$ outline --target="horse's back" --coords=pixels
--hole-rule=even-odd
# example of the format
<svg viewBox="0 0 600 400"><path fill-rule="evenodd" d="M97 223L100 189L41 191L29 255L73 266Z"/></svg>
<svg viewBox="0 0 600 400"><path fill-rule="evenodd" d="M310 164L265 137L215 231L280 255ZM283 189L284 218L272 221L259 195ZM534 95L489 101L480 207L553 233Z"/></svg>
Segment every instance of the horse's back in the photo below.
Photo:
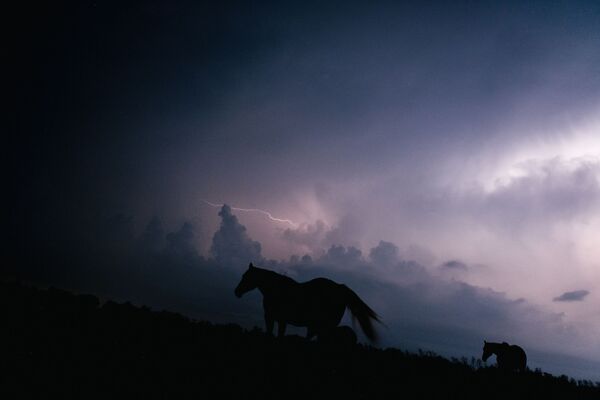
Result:
<svg viewBox="0 0 600 400"><path fill-rule="evenodd" d="M511 350L514 355L514 356L518 363L519 367L525 368L527 360L527 357L525 352L524 349L517 345L511 345Z"/></svg>
<svg viewBox="0 0 600 400"><path fill-rule="evenodd" d="M343 285L337 283L327 278L316 278L300 284L300 288L307 296L324 301L330 301L340 300L343 296Z"/></svg>
<svg viewBox="0 0 600 400"><path fill-rule="evenodd" d="M319 278L315 278L306 282L300 284L302 285L320 287L333 287L342 286L331 279L320 277Z"/></svg>
<svg viewBox="0 0 600 400"><path fill-rule="evenodd" d="M289 290L279 299L280 303L275 306L281 312L278 312L279 316L293 325L318 327L329 326L337 326L344 313L346 303L343 291L342 286L331 280L326 278L317 278L306 282L300 283Z"/></svg>
<svg viewBox="0 0 600 400"><path fill-rule="evenodd" d="M526 354L523 348L517 345L510 345L510 351L512 355L513 353L513 357L518 358L526 358Z"/></svg>

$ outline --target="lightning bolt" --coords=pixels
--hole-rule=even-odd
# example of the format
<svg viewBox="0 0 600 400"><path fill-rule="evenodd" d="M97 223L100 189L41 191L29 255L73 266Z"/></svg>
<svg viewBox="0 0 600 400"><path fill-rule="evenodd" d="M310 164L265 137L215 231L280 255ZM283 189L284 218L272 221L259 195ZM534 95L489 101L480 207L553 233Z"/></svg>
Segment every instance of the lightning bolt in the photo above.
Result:
<svg viewBox="0 0 600 400"><path fill-rule="evenodd" d="M232 210L244 212L255 212L260 213L268 217L271 221L288 224L294 228L298 227L299 225L289 219L277 218L273 216L270 212L264 210L253 208L247 208L231 207ZM215 208L221 208L224 204L213 203L209 201L202 199L203 202L208 205Z"/></svg>

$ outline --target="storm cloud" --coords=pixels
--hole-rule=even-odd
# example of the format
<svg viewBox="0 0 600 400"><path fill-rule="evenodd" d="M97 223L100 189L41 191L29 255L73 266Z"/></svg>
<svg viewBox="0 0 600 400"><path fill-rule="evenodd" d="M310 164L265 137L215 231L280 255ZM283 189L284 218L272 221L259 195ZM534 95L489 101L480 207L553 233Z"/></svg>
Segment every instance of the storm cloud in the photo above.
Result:
<svg viewBox="0 0 600 400"><path fill-rule="evenodd" d="M248 261L260 262L264 259L261 254L261 243L251 240L246 231L246 227L240 224L236 216L232 214L230 206L224 205L219 212L221 219L221 224L219 230L214 234L210 251L217 263L224 265L243 265Z"/></svg>
<svg viewBox="0 0 600 400"><path fill-rule="evenodd" d="M467 265L459 261L455 260L450 260L441 265L441 268L445 269L462 270L466 270L468 269Z"/></svg>
<svg viewBox="0 0 600 400"><path fill-rule="evenodd" d="M572 291L566 292L557 297L554 298L553 301L566 302L582 301L588 296L590 292L586 290L575 290L577 291Z"/></svg>

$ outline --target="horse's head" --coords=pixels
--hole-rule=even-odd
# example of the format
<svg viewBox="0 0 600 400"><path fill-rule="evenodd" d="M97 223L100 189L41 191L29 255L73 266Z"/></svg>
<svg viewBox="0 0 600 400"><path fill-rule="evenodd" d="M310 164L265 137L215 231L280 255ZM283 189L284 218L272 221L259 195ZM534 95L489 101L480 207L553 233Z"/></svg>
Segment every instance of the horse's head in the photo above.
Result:
<svg viewBox="0 0 600 400"><path fill-rule="evenodd" d="M486 341L484 341L484 344L482 357L481 357L484 362L493 354L492 346Z"/></svg>
<svg viewBox="0 0 600 400"><path fill-rule="evenodd" d="M256 268L250 262L248 270L244 273L240 282L235 289L234 293L235 293L236 297L240 298L243 294L256 288L258 284L257 279L258 272Z"/></svg>

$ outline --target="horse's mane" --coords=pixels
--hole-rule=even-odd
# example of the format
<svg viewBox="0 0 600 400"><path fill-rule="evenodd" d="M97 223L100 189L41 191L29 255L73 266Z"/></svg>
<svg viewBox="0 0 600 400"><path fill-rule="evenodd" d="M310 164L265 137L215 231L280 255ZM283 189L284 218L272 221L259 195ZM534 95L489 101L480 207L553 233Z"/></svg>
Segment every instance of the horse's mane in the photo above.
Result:
<svg viewBox="0 0 600 400"><path fill-rule="evenodd" d="M492 349L497 352L499 351L502 352L508 351L516 346L512 345L508 344L510 343L504 342L489 342L485 343Z"/></svg>
<svg viewBox="0 0 600 400"><path fill-rule="evenodd" d="M257 271L261 273L262 276L266 278L271 280L289 284L297 284L298 282L291 278L282 274L280 274L274 271L257 267L254 267Z"/></svg>

